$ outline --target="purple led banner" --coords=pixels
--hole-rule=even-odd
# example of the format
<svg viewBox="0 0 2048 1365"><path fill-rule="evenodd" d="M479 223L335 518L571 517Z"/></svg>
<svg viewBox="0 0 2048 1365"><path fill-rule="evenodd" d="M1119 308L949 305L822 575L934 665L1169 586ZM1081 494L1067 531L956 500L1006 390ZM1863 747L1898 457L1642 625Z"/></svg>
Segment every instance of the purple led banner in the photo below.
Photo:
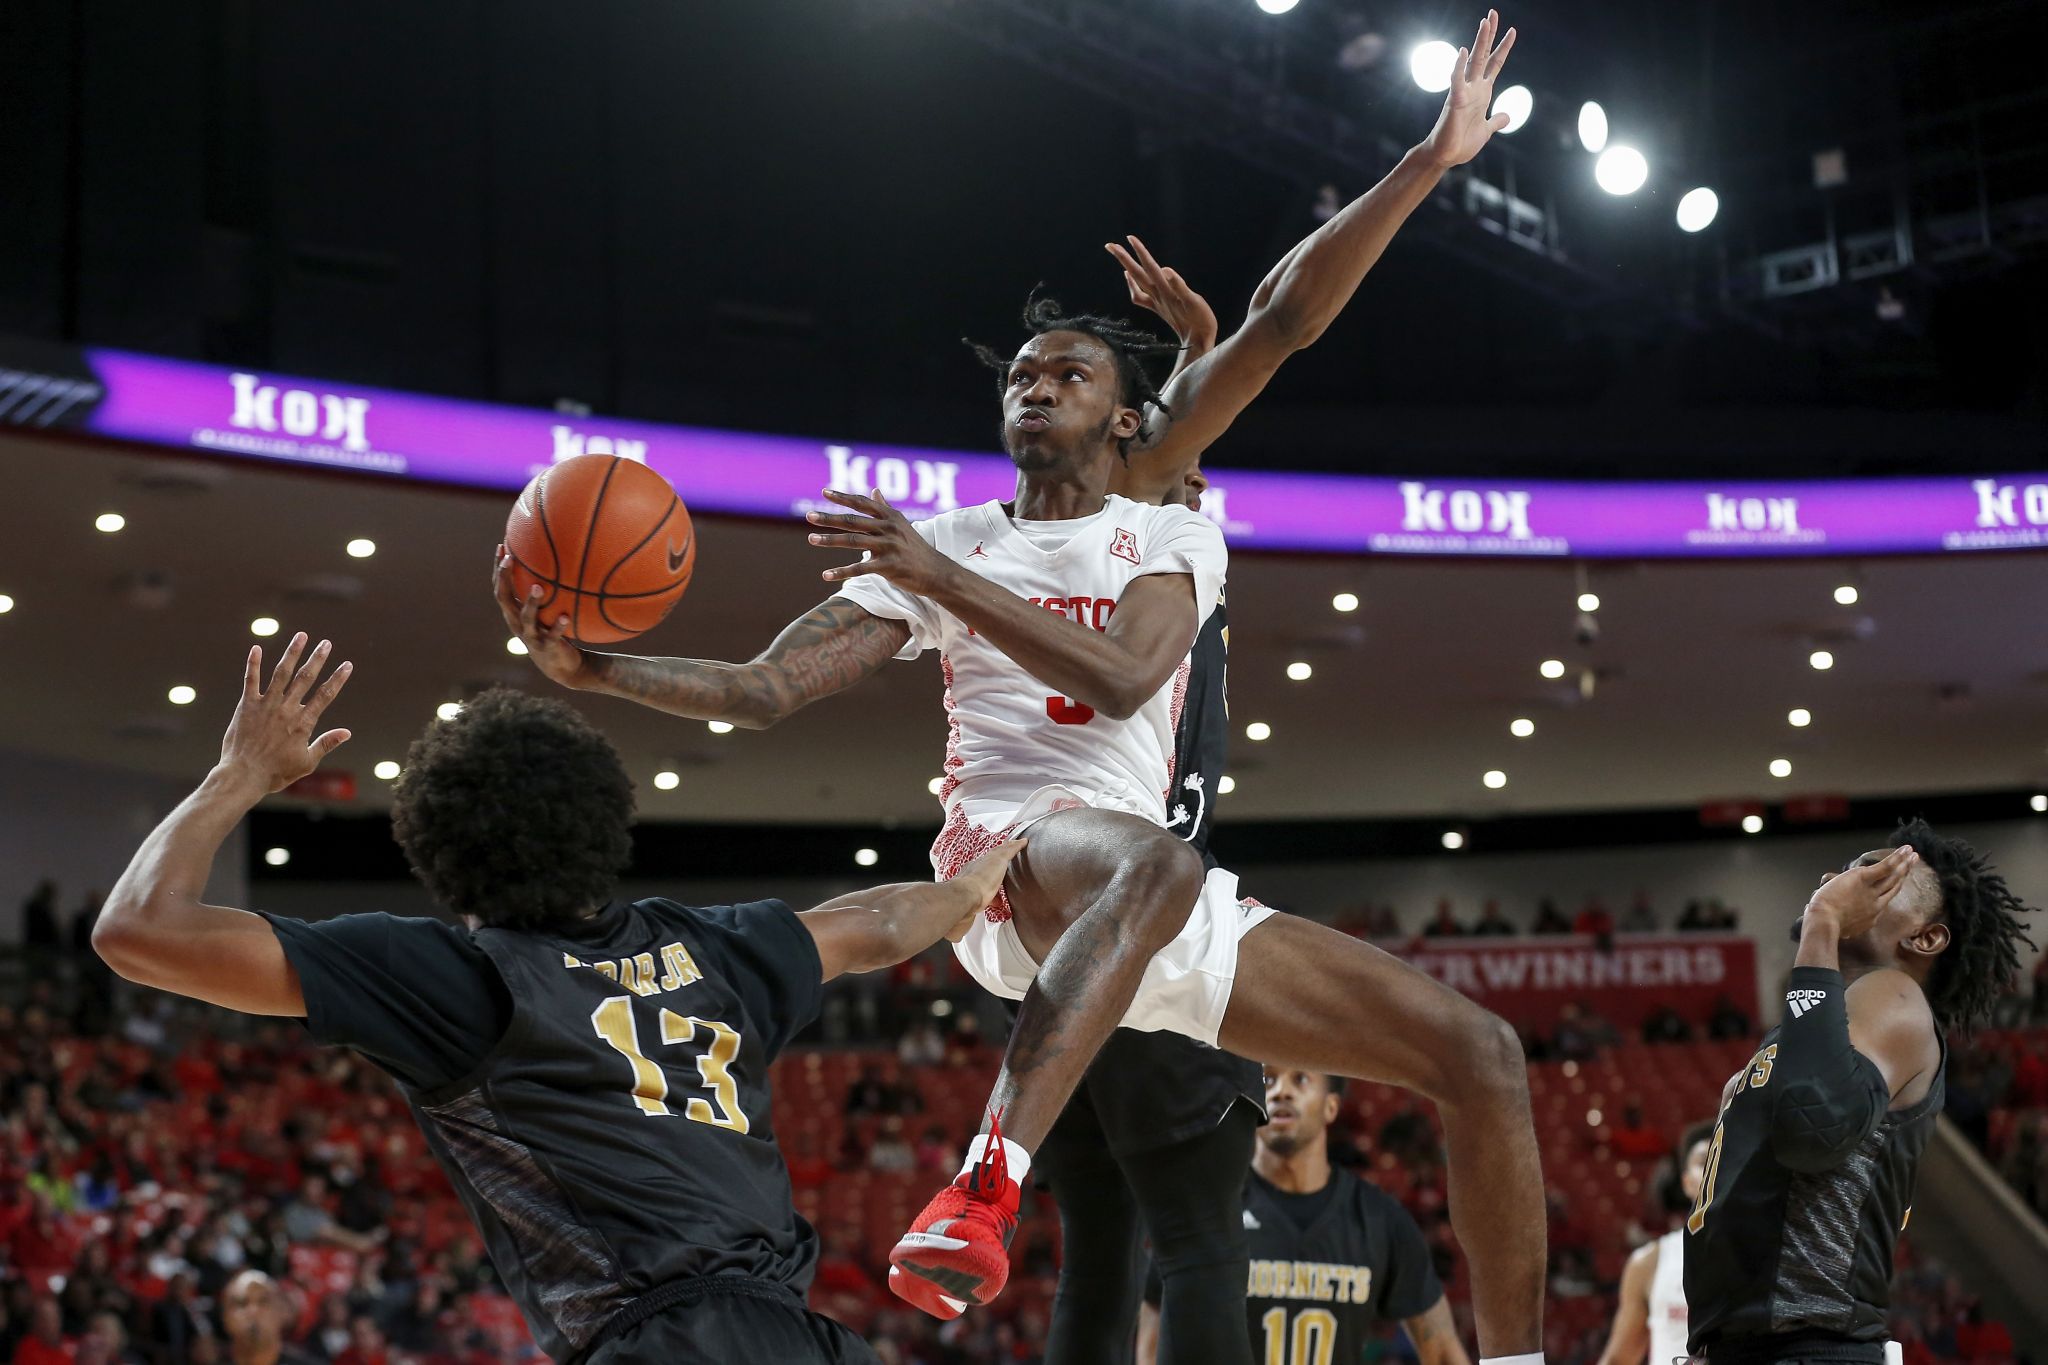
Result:
<svg viewBox="0 0 2048 1365"><path fill-rule="evenodd" d="M669 478L696 512L791 518L818 504L821 488L877 488L914 518L1011 494L1015 477L1002 456L860 445L583 417L327 383L96 349L82 353L93 380L31 376L77 397L65 411L8 402L6 384L24 372L0 369L0 420L77 427L124 440L447 483L513 490L553 461L584 453L614 453L640 459ZM2014 476L1710 484L1433 481L1216 469L1204 508L1239 548L1373 554L1619 558L1748 557L1911 554L2048 546L2048 472Z"/></svg>

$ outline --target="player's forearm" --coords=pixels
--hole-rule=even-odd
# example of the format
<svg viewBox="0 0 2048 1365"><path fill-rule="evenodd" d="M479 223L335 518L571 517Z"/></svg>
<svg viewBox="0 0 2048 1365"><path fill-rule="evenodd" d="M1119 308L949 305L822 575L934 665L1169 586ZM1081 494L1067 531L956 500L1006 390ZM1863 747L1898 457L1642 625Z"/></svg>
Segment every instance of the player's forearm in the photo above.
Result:
<svg viewBox="0 0 2048 1365"><path fill-rule="evenodd" d="M265 795L261 781L239 771L217 767L144 841L110 891L93 931L93 947L116 971L127 977L134 971L138 955L147 951L148 942L178 936L203 921L202 897L219 849L242 819Z"/></svg>
<svg viewBox="0 0 2048 1365"><path fill-rule="evenodd" d="M1856 1050L1850 1036L1846 983L1836 964L1838 934L1827 917L1808 911L1795 968L1788 983L1787 1004L1768 1083L1771 1100L1771 1147L1779 1162L1796 1171L1811 1173L1834 1169L1872 1131L1890 1106L1890 1089L1879 1066Z"/></svg>
<svg viewBox="0 0 2048 1365"><path fill-rule="evenodd" d="M1130 717L1164 684L1172 665L1155 677L1132 652L1103 632L1044 609L969 570L951 573L931 599L992 643L1023 670L1056 693L1119 720Z"/></svg>
<svg viewBox="0 0 2048 1365"><path fill-rule="evenodd" d="M1245 325L1267 326L1297 349L1314 342L1338 315L1411 213L1427 198L1444 172L1422 147L1411 149L1386 177L1289 252L1255 292Z"/></svg>
<svg viewBox="0 0 2048 1365"><path fill-rule="evenodd" d="M941 883L921 882L890 884L847 894L802 915L816 942L827 979L843 973L872 971L899 963L937 942L978 909L977 893L958 881Z"/></svg>
<svg viewBox="0 0 2048 1365"><path fill-rule="evenodd" d="M703 660L594 653L587 654L587 690L636 702L667 713L692 719L725 721L744 728L759 729L774 724L795 708L789 704L792 691L770 670L755 664L734 664Z"/></svg>

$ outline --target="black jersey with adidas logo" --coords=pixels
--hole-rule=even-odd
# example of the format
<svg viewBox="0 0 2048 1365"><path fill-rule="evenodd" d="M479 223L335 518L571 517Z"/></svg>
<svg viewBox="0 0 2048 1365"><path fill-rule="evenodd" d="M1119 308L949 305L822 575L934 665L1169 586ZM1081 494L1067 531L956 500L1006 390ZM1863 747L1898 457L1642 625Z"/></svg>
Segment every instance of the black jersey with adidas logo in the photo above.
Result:
<svg viewBox="0 0 2048 1365"><path fill-rule="evenodd" d="M817 1236L793 1208L788 1174L770 1128L769 1062L817 1011L822 972L812 936L782 901L704 908L653 899L614 905L564 931L464 930L435 920L360 914L311 924L270 916L305 988L308 1026L319 1040L355 1046L399 1078L428 1143L484 1237L494 1264L547 1355L564 1362L701 1287L706 1277L739 1277L800 1305L816 1263Z"/></svg>
<svg viewBox="0 0 2048 1365"><path fill-rule="evenodd" d="M1209 848L1218 783L1224 775L1228 751L1227 655L1228 629L1225 603L1221 601L1204 623L1190 654L1186 690L1177 718L1171 786L1167 792L1168 828L1191 844L1202 857L1206 868L1217 866Z"/></svg>
<svg viewBox="0 0 2048 1365"><path fill-rule="evenodd" d="M1830 1171L1804 1175L1779 1164L1770 1149L1771 1085L1780 1031L1773 1028L1733 1083L1713 1135L1701 1196L1686 1223L1684 1281L1690 1319L1690 1351L1716 1364L1799 1360L1882 1362L1894 1249L1910 1210L1917 1167L1944 1105L1946 1049L1927 1095L1915 1104L1891 1111L1850 1155Z"/></svg>
<svg viewBox="0 0 2048 1365"><path fill-rule="evenodd" d="M1324 1189L1307 1195L1281 1191L1254 1171L1248 1177L1244 1199L1245 1227L1250 1253L1246 1308L1256 1359L1286 1365L1354 1365L1362 1360L1377 1323L1413 1318L1434 1306L1443 1294L1426 1240L1414 1220L1393 1196L1339 1168Z"/></svg>

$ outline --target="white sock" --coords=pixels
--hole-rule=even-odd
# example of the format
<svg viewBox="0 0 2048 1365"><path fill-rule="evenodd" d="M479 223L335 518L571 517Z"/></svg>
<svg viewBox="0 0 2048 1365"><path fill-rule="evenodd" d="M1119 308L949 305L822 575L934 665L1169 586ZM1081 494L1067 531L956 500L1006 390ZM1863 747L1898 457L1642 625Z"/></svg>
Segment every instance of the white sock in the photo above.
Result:
<svg viewBox="0 0 2048 1365"><path fill-rule="evenodd" d="M1544 1365L1545 1359L1543 1352L1537 1352L1501 1357L1482 1357L1478 1365Z"/></svg>
<svg viewBox="0 0 2048 1365"><path fill-rule="evenodd" d="M1009 1178L1022 1186L1031 1166L1031 1154L1009 1138L1001 1138ZM980 1134L973 1138L968 1146L961 1174L969 1174L980 1162L988 1146L988 1135Z"/></svg>

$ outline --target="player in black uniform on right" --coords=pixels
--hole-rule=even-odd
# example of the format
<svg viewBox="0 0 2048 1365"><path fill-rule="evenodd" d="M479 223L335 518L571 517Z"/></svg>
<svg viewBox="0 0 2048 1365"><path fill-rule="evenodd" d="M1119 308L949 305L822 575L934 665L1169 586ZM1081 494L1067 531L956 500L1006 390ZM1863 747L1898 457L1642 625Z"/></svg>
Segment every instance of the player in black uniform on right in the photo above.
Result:
<svg viewBox="0 0 2048 1365"><path fill-rule="evenodd" d="M414 743L394 792L393 829L416 875L464 927L428 917L359 913L313 923L202 902L219 846L256 802L311 772L349 733L318 725L350 674L346 662L320 683L329 648L293 637L266 689L260 687L261 650L252 648L219 765L146 839L113 889L94 928L93 947L125 978L243 1012L303 1019L316 1041L352 1047L398 1080L433 1153L484 1236L494 1264L546 1355L567 1365L758 1361L775 1365L874 1365L877 1356L848 1329L805 1308L818 1238L793 1208L789 1177L771 1132L767 1066L816 1012L823 979L896 963L965 926L994 895L1021 841L999 846L949 884L911 883L852 893L800 915L778 900L695 908L658 898L621 903L612 891L631 854L632 784L610 743L567 705L500 689L485 693Z"/></svg>
<svg viewBox="0 0 2048 1365"><path fill-rule="evenodd" d="M1717 1365L1883 1361L1893 1251L1910 1209L1917 1165L1944 1104L1945 1031L1982 1020L2018 973L2025 907L1975 850L1914 820L1894 830L1891 847L1865 853L1841 873L1826 875L1795 928L1800 947L1789 985L1785 1018L1727 1087L1709 1153L1704 1185L1686 1225L1685 1280L1692 1357Z"/></svg>

